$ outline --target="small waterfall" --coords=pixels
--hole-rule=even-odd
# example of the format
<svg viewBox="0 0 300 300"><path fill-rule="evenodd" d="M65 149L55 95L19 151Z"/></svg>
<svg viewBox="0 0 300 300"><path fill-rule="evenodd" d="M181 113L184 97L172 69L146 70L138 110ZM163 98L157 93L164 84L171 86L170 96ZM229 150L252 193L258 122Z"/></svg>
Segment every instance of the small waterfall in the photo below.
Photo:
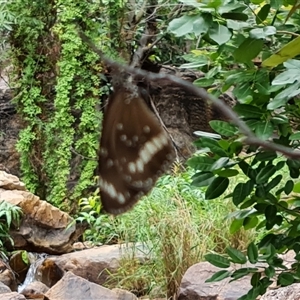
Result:
<svg viewBox="0 0 300 300"><path fill-rule="evenodd" d="M29 260L30 262L30 266L23 284L19 285L18 288L18 292L21 292L26 286L34 281L35 281L35 275L37 268L41 265L45 258L47 258L49 255L45 253L28 253Z"/></svg>

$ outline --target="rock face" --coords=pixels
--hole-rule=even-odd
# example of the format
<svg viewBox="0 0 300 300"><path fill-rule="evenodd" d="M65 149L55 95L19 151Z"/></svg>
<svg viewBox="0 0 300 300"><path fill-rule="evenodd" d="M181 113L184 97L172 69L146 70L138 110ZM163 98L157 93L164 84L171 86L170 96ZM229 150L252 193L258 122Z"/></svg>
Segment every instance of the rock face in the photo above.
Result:
<svg viewBox="0 0 300 300"><path fill-rule="evenodd" d="M20 176L20 169L19 154L16 150L15 146L18 139L18 136L21 129L24 128L24 122L17 116L15 108L11 101L12 97L13 97L12 92L8 85L8 78L5 74L1 74L0 79L0 163L5 168L11 173L15 175Z"/></svg>
<svg viewBox="0 0 300 300"><path fill-rule="evenodd" d="M209 278L216 272L222 269L215 267L207 262L203 262L194 265L189 268L186 272L182 279L179 291L178 300L236 300L240 297L247 293L251 288L250 277L244 277L238 280L233 282L229 282L230 279L225 279L219 282L209 283L204 282Z"/></svg>
<svg viewBox="0 0 300 300"><path fill-rule="evenodd" d="M76 224L70 225L74 220L69 215L29 192L25 190L24 184L18 180L18 178L3 171L0 171L0 201L3 200L20 207L23 213L19 227L9 231L14 241L14 249L18 249L27 250L33 252L45 252L51 254L56 254L67 253L73 250L72 245L73 243L81 233L81 231L76 229Z"/></svg>

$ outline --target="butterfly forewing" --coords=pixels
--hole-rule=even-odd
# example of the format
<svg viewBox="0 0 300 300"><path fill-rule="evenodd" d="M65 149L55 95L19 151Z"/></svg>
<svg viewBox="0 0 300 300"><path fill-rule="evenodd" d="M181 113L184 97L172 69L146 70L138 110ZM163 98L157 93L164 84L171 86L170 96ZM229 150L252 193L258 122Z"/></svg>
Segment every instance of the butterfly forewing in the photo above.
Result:
<svg viewBox="0 0 300 300"><path fill-rule="evenodd" d="M149 192L160 175L165 172L174 159L173 151L173 147L167 134L160 125L158 121L137 93L130 92L125 89L119 89L112 96L104 116L102 135L100 146L99 166L100 180L100 193L102 202L105 210L110 213L115 214L121 213L129 209L138 201L140 197Z"/></svg>

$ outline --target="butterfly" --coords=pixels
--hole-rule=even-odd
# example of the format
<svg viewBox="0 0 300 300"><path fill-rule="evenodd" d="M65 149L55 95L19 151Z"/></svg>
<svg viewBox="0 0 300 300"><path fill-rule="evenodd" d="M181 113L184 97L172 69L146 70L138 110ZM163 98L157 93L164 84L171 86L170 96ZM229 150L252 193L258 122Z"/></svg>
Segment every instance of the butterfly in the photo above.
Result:
<svg viewBox="0 0 300 300"><path fill-rule="evenodd" d="M102 126L102 134L100 142L99 159L99 175L100 195L104 210L109 213L115 215L120 214L130 209L142 196L147 194L153 187L160 176L167 171L174 160L174 151L172 143L167 132L164 130L156 117L148 107L141 96L137 87L131 87L129 81L127 87L122 84L116 87L109 101L104 114L104 118Z"/></svg>

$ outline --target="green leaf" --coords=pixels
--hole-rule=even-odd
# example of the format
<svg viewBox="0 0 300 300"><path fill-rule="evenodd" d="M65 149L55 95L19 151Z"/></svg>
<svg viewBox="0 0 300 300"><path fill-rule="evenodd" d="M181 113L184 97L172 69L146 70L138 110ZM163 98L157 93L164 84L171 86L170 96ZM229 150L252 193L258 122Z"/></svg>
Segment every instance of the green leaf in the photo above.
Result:
<svg viewBox="0 0 300 300"><path fill-rule="evenodd" d="M280 92L280 93L276 95L274 99L267 105L267 109L269 110L273 110L280 107L285 105L289 99L299 94L300 92L300 83L298 82L296 82Z"/></svg>
<svg viewBox="0 0 300 300"><path fill-rule="evenodd" d="M298 193L300 193L300 181L294 184L293 192Z"/></svg>
<svg viewBox="0 0 300 300"><path fill-rule="evenodd" d="M214 120L213 120L209 122L209 123L212 129L221 135L228 137L230 137L235 135L239 132L238 131L236 126L224 121Z"/></svg>
<svg viewBox="0 0 300 300"><path fill-rule="evenodd" d="M215 282L223 280L223 279L228 277L232 274L228 271L224 270L221 270L217 272L204 282L207 282L205 283L210 282Z"/></svg>
<svg viewBox="0 0 300 300"><path fill-rule="evenodd" d="M260 118L264 115L265 111L255 106L250 105L246 104L236 104L233 109L236 112L241 116L245 117L246 118L252 118L257 119L255 118Z"/></svg>
<svg viewBox="0 0 300 300"><path fill-rule="evenodd" d="M271 6L269 4L265 4L260 10L256 16L256 24L259 24L263 22L267 17L270 11Z"/></svg>
<svg viewBox="0 0 300 300"><path fill-rule="evenodd" d="M248 246L247 251L247 255L250 262L250 263L254 264L257 263L258 259L258 249L256 245L255 246L254 242L251 242Z"/></svg>
<svg viewBox="0 0 300 300"><path fill-rule="evenodd" d="M235 187L232 195L232 199L233 203L237 206L244 201L246 197L250 195L253 189L254 185L252 180L250 180L245 183L238 183Z"/></svg>
<svg viewBox="0 0 300 300"><path fill-rule="evenodd" d="M282 286L286 286L290 285L294 282L294 278L292 274L290 273L281 273L280 275L279 273L278 280L277 279L279 285L280 284Z"/></svg>
<svg viewBox="0 0 300 300"><path fill-rule="evenodd" d="M230 261L226 258L220 255L216 254L206 254L204 257L206 260L207 261L213 265L220 268L226 268L230 267Z"/></svg>
<svg viewBox="0 0 300 300"><path fill-rule="evenodd" d="M233 263L244 264L247 262L247 259L245 255L240 251L231 247L227 247L226 249L226 253L228 254L231 259Z"/></svg>
<svg viewBox="0 0 300 300"><path fill-rule="evenodd" d="M200 78L196 80L192 83L198 87L209 87L214 83L215 79L213 78Z"/></svg>
<svg viewBox="0 0 300 300"><path fill-rule="evenodd" d="M25 251L21 251L21 253L22 261L27 265L31 264L30 263L27 251L23 250Z"/></svg>
<svg viewBox="0 0 300 300"><path fill-rule="evenodd" d="M276 165L276 169L279 170L280 170L284 167L285 163L284 161L279 161Z"/></svg>
<svg viewBox="0 0 300 300"><path fill-rule="evenodd" d="M248 104L252 102L253 100L253 90L252 85L247 82L248 83L243 83L236 86L233 91L234 96L239 100L239 103L244 104Z"/></svg>
<svg viewBox="0 0 300 300"><path fill-rule="evenodd" d="M277 209L275 205L268 205L265 210L265 215L267 223L266 225L267 225L266 227L268 230L272 228L275 224L276 223Z"/></svg>
<svg viewBox="0 0 300 300"><path fill-rule="evenodd" d="M229 184L229 179L224 177L218 177L213 180L213 181L209 186L206 191L205 196L206 199L209 200L214 199L218 197L224 193L227 188Z"/></svg>
<svg viewBox="0 0 300 300"><path fill-rule="evenodd" d="M232 273L231 277L235 280L236 280L245 276L246 276L251 273L256 272L257 272L257 268L241 268L237 270Z"/></svg>
<svg viewBox="0 0 300 300"><path fill-rule="evenodd" d="M280 174L278 175L271 180L265 187L265 191L268 192L278 185L282 179L284 177ZM277 171L277 168L276 169Z"/></svg>
<svg viewBox="0 0 300 300"><path fill-rule="evenodd" d="M288 70L281 73L277 76L275 78L272 82L272 85L281 85L292 84L296 81L300 81L298 79L300 75L300 69L296 68L298 69L288 69Z"/></svg>
<svg viewBox="0 0 300 300"><path fill-rule="evenodd" d="M271 161L277 158L277 153L273 151L261 151L263 152L259 152L255 157L256 160L261 161Z"/></svg>
<svg viewBox="0 0 300 300"><path fill-rule="evenodd" d="M262 50L263 44L263 40L258 39L254 39L249 37L235 50L233 54L235 59L239 62L243 62L246 63L250 61L256 57L260 52Z"/></svg>
<svg viewBox="0 0 300 300"><path fill-rule="evenodd" d="M255 169L251 169L253 168L247 163L243 160L239 162L239 166L242 170L245 175L254 180L255 179L257 175L257 171Z"/></svg>
<svg viewBox="0 0 300 300"><path fill-rule="evenodd" d="M194 174L191 179L192 179L192 185L199 187L208 186L214 180L215 176L212 172L201 172Z"/></svg>
<svg viewBox="0 0 300 300"><path fill-rule="evenodd" d="M264 39L269 36L277 34L276 33L276 28L273 26L267 26L262 28L258 28L252 29L249 33L249 34L251 38L260 39Z"/></svg>
<svg viewBox="0 0 300 300"><path fill-rule="evenodd" d="M258 219L256 216L251 216L253 217L246 217L244 220L243 225L245 230L249 230L250 229L255 228L258 223L259 220Z"/></svg>
<svg viewBox="0 0 300 300"><path fill-rule="evenodd" d="M296 132L298 133L294 133L290 135L289 140L300 140L300 132Z"/></svg>
<svg viewBox="0 0 300 300"><path fill-rule="evenodd" d="M255 129L255 134L256 132L257 137L263 140L267 140L269 138L273 135L274 127L271 121L260 121L262 122L258 122Z"/></svg>
<svg viewBox="0 0 300 300"><path fill-rule="evenodd" d="M243 221L245 220L241 219L234 219L231 224L230 227L230 234L234 234L235 233L239 230L240 230L243 225Z"/></svg>
<svg viewBox="0 0 300 300"><path fill-rule="evenodd" d="M207 156L194 156L187 161L187 165L194 169L204 171L210 171L212 165L214 164L215 160Z"/></svg>
<svg viewBox="0 0 300 300"><path fill-rule="evenodd" d="M211 138L202 137L199 144L203 147L208 147L213 153L218 155L222 157L227 157L227 154L222 148L217 141Z"/></svg>
<svg viewBox="0 0 300 300"><path fill-rule="evenodd" d="M266 166L260 170L256 177L256 182L257 184L261 184L265 183L269 180L271 176L275 174L276 170L277 171L275 166L273 165L268 165Z"/></svg>
<svg viewBox="0 0 300 300"><path fill-rule="evenodd" d="M247 22L242 22L236 21L229 19L227 19L227 27L234 30L238 31L245 28L251 27L251 25Z"/></svg>
<svg viewBox="0 0 300 300"><path fill-rule="evenodd" d="M220 158L212 165L210 170L213 171L223 169L221 168L226 167L229 163L229 158L227 157L222 157Z"/></svg>
<svg viewBox="0 0 300 300"><path fill-rule="evenodd" d="M251 278L251 282L250 280L252 286L254 287L258 286L260 278L261 278L261 274L258 272L256 273L254 273ZM252 298L255 299L256 299L256 297ZM255 296L257 296L256 294Z"/></svg>
<svg viewBox="0 0 300 300"><path fill-rule="evenodd" d="M286 195L290 194L293 190L294 186L294 182L292 180L288 180L285 185L284 190L284 191Z"/></svg>
<svg viewBox="0 0 300 300"><path fill-rule="evenodd" d="M219 45L225 44L230 39L232 34L230 30L226 27L215 22L211 28L208 32L209 37Z"/></svg>
<svg viewBox="0 0 300 300"><path fill-rule="evenodd" d="M210 14L208 14L201 16L199 15L195 21L193 23L193 31L196 36L207 33L208 29L209 29L210 25L212 22L212 18Z"/></svg>
<svg viewBox="0 0 300 300"><path fill-rule="evenodd" d="M217 174L218 175L221 177L233 177L239 174L238 170L234 169L226 169L224 170L218 171Z"/></svg>
<svg viewBox="0 0 300 300"><path fill-rule="evenodd" d="M248 15L243 13L237 12L226 12L228 13L223 13L221 16L222 18L235 20L242 21L247 21L248 19Z"/></svg>
<svg viewBox="0 0 300 300"><path fill-rule="evenodd" d="M178 37L180 37L192 32L193 32L194 22L200 17L195 15L193 16L185 15L181 17L174 19L169 23L168 28L167 30L171 32Z"/></svg>
<svg viewBox="0 0 300 300"><path fill-rule="evenodd" d="M269 266L269 267L265 269L265 273L268 278L273 278L275 274L275 268L273 266Z"/></svg>

